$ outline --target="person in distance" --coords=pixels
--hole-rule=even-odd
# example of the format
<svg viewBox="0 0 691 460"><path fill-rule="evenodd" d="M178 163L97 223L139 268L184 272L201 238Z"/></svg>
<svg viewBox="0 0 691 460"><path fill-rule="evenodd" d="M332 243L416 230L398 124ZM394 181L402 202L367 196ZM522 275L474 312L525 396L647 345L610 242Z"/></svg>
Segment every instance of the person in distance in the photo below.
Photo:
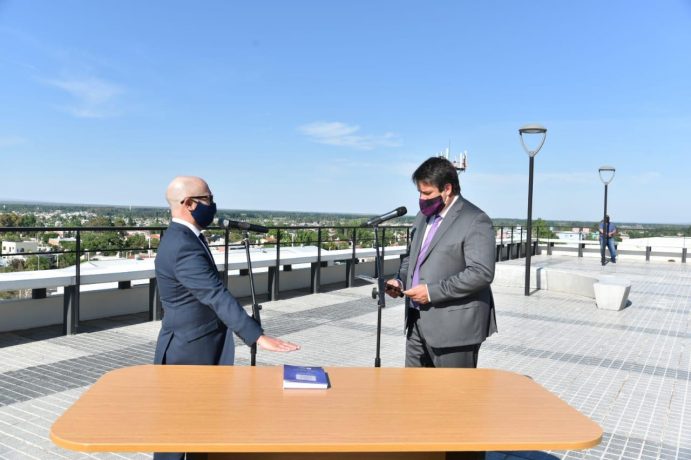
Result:
<svg viewBox="0 0 691 460"><path fill-rule="evenodd" d="M614 235L616 234L617 230L616 226L610 221L609 215L606 215L605 220L601 220L599 226L599 236L601 248L601 254L604 261L605 255L605 247L609 250L611 263L616 263L617 252L616 252ZM605 223L606 222L607 234L605 237Z"/></svg>
<svg viewBox="0 0 691 460"><path fill-rule="evenodd" d="M444 158L432 157L423 162L411 176L418 189L420 210L414 222L408 256L402 260L397 277L387 281L387 285L404 289L405 297L406 367L442 367L477 368L479 350L482 342L497 330L493 297L490 285L494 277L496 242L491 220L482 210L461 196L457 171L451 162ZM396 296L395 289L387 289L389 295Z"/></svg>
<svg viewBox="0 0 691 460"><path fill-rule="evenodd" d="M235 346L232 331L248 345L256 344L262 349L279 352L288 352L298 350L298 345L265 335L262 329L224 286L206 241L201 231L213 222L217 207L207 183L199 177L181 176L173 179L166 190L166 198L171 210L172 221L162 237L155 261L156 278L164 313L155 352L154 363L166 365L233 365ZM159 460L184 459L185 453L154 453L154 459Z"/></svg>

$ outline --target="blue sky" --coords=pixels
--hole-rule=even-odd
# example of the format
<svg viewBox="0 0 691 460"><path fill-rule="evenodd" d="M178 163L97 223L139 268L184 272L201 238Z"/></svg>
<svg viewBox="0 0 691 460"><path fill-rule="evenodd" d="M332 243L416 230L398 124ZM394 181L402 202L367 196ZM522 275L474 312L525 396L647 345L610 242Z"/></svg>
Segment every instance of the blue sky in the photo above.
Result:
<svg viewBox="0 0 691 460"><path fill-rule="evenodd" d="M630 1L320 1L38 1L0 0L0 157L4 166L0 199L132 205L166 205L163 196L167 183L177 174L200 175L208 180L221 208L383 213L403 204L414 212L418 196L409 176L418 164L450 145L452 155L468 150L469 169L461 177L463 194L493 217L526 217L528 160L516 131L525 123L539 123L548 128L547 142L536 158L533 216L549 219L598 220L602 213L603 187L596 171L601 164L613 164L618 170L610 187L609 206L614 221L690 223L691 214L691 0Z"/></svg>

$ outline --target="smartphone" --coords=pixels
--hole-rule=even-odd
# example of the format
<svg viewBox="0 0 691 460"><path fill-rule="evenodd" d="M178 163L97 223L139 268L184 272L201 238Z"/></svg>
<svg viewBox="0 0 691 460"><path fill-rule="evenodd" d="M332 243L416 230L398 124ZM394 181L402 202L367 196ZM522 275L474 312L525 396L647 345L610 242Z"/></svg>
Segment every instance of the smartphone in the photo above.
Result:
<svg viewBox="0 0 691 460"><path fill-rule="evenodd" d="M385 288L386 292L390 294L394 294L395 297L404 297L404 295L400 287L393 285L387 283L386 285L385 283Z"/></svg>

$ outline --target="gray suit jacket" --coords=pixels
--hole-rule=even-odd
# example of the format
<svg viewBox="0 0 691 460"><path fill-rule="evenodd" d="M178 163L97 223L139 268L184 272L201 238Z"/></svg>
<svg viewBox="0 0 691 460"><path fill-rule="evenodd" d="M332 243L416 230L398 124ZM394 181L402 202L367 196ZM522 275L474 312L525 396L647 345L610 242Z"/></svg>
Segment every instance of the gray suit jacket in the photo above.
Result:
<svg viewBox="0 0 691 460"><path fill-rule="evenodd" d="M430 346L437 348L454 347L481 343L497 330L493 298L490 285L494 277L496 242L491 220L482 210L460 196L447 213L432 240L429 249L420 263L420 284L427 284L431 302L421 306L419 326L423 335ZM412 231L409 255L403 259L399 271L399 277L406 289L412 287L412 277L427 224L425 215L418 213ZM410 299L406 297L406 306L410 307ZM406 307L406 320L408 311Z"/></svg>

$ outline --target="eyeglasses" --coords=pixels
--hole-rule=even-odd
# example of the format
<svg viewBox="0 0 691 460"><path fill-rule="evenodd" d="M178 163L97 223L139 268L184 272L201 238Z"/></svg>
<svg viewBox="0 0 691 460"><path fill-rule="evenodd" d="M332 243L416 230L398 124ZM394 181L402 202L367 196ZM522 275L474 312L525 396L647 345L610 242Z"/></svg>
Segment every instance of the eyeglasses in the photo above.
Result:
<svg viewBox="0 0 691 460"><path fill-rule="evenodd" d="M210 204L214 202L212 193L211 195L192 196L184 198L184 199L180 201L180 204L183 204L187 199L191 199L195 201L202 201L206 203L206 204Z"/></svg>

